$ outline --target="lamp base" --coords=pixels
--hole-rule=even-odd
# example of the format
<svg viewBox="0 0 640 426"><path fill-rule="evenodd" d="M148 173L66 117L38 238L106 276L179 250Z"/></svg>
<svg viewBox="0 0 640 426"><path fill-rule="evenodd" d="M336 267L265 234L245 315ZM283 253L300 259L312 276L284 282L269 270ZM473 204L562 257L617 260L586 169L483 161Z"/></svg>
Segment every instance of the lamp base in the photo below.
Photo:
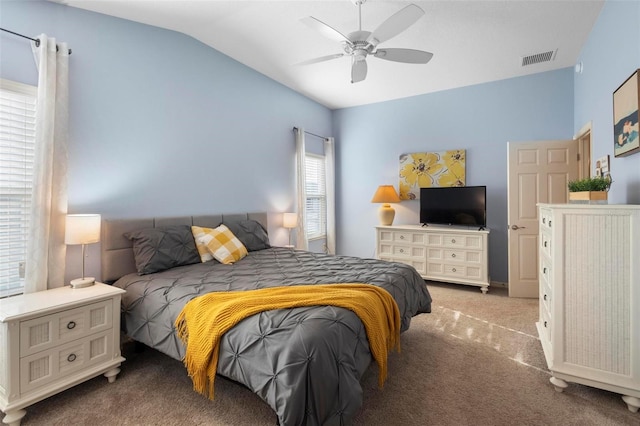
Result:
<svg viewBox="0 0 640 426"><path fill-rule="evenodd" d="M95 277L84 277L86 278L81 278L75 279L70 281L70 286L75 289L76 288L81 288L88 287L94 285L95 281Z"/></svg>
<svg viewBox="0 0 640 426"><path fill-rule="evenodd" d="M387 203L383 203L379 210L380 225L387 226L392 225L395 215L395 210Z"/></svg>

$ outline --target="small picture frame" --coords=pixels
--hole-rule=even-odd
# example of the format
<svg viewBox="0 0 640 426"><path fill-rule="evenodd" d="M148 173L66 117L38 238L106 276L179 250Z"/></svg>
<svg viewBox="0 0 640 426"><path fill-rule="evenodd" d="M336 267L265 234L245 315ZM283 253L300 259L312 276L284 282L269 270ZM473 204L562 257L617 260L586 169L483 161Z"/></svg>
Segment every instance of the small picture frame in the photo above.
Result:
<svg viewBox="0 0 640 426"><path fill-rule="evenodd" d="M609 155L606 155L601 157L596 160L595 175L598 177L605 177L610 175L609 162Z"/></svg>
<svg viewBox="0 0 640 426"><path fill-rule="evenodd" d="M633 154L640 151L639 123L640 119L639 107L640 101L640 69L638 69L614 91L613 97L614 149L614 157L622 157Z"/></svg>

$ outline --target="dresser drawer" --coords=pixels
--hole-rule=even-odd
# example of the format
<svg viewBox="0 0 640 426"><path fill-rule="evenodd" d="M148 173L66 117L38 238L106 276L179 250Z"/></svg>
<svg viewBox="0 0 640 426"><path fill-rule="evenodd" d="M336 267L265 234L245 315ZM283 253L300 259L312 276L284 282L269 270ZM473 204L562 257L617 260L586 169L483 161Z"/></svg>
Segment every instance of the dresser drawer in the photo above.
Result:
<svg viewBox="0 0 640 426"><path fill-rule="evenodd" d="M440 277L445 278L452 279L456 278L473 281L478 281L483 279L483 268L480 264L477 267L459 264L445 263L427 262L427 273L434 276L434 278Z"/></svg>
<svg viewBox="0 0 640 426"><path fill-rule="evenodd" d="M482 253L479 251L466 250L445 249L443 252L444 259L448 262L457 262L464 263L481 264L482 262Z"/></svg>
<svg viewBox="0 0 640 426"><path fill-rule="evenodd" d="M541 253L546 256L551 257L551 243L552 245L551 237L550 233L546 232L541 232L540 235L540 245Z"/></svg>
<svg viewBox="0 0 640 426"><path fill-rule="evenodd" d="M20 390L23 394L39 387L58 380L62 377L68 377L93 365L110 360L113 354L113 333L110 329L60 346L24 357L20 359Z"/></svg>
<svg viewBox="0 0 640 426"><path fill-rule="evenodd" d="M481 250L483 247L483 237L479 235L453 234L444 234L434 233L428 235L428 245L431 247L460 248L467 249L476 249Z"/></svg>
<svg viewBox="0 0 640 426"><path fill-rule="evenodd" d="M420 257L424 258L425 254L425 247L421 247L403 246L394 245L392 248L392 253L394 257Z"/></svg>
<svg viewBox="0 0 640 426"><path fill-rule="evenodd" d="M545 228L547 229L551 228L552 219L551 218L551 211L550 211L546 209L541 209L540 212L540 224L541 228Z"/></svg>
<svg viewBox="0 0 640 426"><path fill-rule="evenodd" d="M113 312L113 304L112 299L49 315L20 322L20 349L21 357L42 351L69 341L75 340L91 334L112 328Z"/></svg>
<svg viewBox="0 0 640 426"><path fill-rule="evenodd" d="M397 243L415 245L425 245L425 233L406 231L389 231L385 230L379 232L379 238L381 242L388 243Z"/></svg>
<svg viewBox="0 0 640 426"><path fill-rule="evenodd" d="M541 309L541 318L540 322L543 330L544 330L544 334L539 337L544 338L548 341L551 341L551 335L552 323L550 315L548 310L546 309Z"/></svg>
<svg viewBox="0 0 640 426"><path fill-rule="evenodd" d="M400 257L386 256L379 256L379 259L392 262L396 262L405 264L411 266L421 275L426 275L426 263L423 258Z"/></svg>

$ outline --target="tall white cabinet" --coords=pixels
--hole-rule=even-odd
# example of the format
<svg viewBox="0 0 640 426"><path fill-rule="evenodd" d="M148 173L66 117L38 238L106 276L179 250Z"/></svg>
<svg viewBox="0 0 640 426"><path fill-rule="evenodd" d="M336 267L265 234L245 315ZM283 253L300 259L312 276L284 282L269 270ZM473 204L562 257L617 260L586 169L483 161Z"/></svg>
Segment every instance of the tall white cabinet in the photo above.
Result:
<svg viewBox="0 0 640 426"><path fill-rule="evenodd" d="M560 393L569 381L619 393L631 411L637 412L640 407L640 206L618 205L539 204L539 223L540 310L537 328L548 366L552 374L551 382Z"/></svg>
<svg viewBox="0 0 640 426"><path fill-rule="evenodd" d="M378 259L404 263L413 266L423 278L431 280L478 286L484 294L489 289L488 260L488 237L489 231L457 227L409 225L400 225L396 226L376 226L377 254Z"/></svg>

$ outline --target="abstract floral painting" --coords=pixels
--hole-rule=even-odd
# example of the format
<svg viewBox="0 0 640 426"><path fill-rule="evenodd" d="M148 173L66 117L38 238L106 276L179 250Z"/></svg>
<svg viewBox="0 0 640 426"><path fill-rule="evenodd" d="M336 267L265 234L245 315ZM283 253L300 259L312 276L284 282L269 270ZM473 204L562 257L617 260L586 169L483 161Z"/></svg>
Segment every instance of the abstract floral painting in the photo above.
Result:
<svg viewBox="0 0 640 426"><path fill-rule="evenodd" d="M449 151L403 154L400 157L399 188L399 195L401 200L410 200L419 199L420 192L420 188L425 187L440 187L465 186L465 172L466 150L449 150Z"/></svg>

